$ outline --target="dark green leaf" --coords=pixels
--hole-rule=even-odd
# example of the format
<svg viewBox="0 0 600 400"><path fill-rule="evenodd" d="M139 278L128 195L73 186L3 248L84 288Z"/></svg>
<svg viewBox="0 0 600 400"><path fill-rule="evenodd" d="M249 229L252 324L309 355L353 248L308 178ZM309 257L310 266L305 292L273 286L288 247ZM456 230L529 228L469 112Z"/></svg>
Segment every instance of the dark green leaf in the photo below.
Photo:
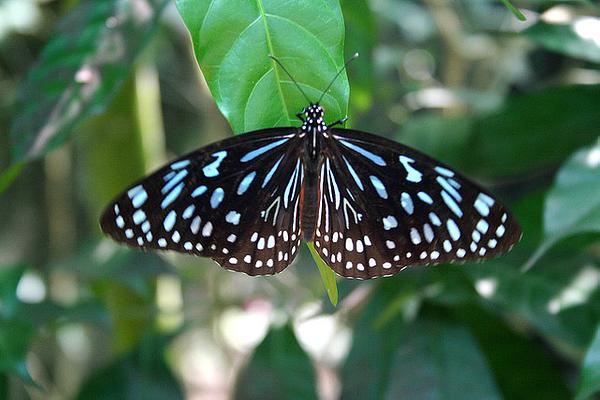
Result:
<svg viewBox="0 0 600 400"><path fill-rule="evenodd" d="M6 319L14 317L19 305L19 301L16 294L18 284L25 271L25 266L17 266L15 267L0 267L0 318L4 318Z"/></svg>
<svg viewBox="0 0 600 400"><path fill-rule="evenodd" d="M600 118L596 105L600 102L600 85L556 87L524 95L511 97L501 109L485 116L445 118L437 117L414 118L403 129L401 133L404 141L433 155L461 170L496 179L511 177L533 173L557 166L561 162L573 151L589 143L597 138Z"/></svg>
<svg viewBox="0 0 600 400"><path fill-rule="evenodd" d="M600 142L593 146L576 152L563 166L558 173L554 184L547 196L544 215L544 225L547 237L556 237L563 238L569 235L586 232L600 232Z"/></svg>
<svg viewBox="0 0 600 400"><path fill-rule="evenodd" d="M0 172L0 194L2 194L12 183L19 175L25 165L24 163L16 163L4 171Z"/></svg>
<svg viewBox="0 0 600 400"><path fill-rule="evenodd" d="M600 325L596 331L595 336L588 349L583 363L578 385L576 398L580 400L592 398L594 394L600 391Z"/></svg>
<svg viewBox="0 0 600 400"><path fill-rule="evenodd" d="M487 360L504 398L511 399L522 399L537 398L549 400L566 400L572 397L565 383L558 365L554 364L552 359L548 357L547 350L540 341L520 335L505 324L502 319L498 318L478 307L472 306L464 306L455 309L461 320L465 321L478 343Z"/></svg>
<svg viewBox="0 0 600 400"><path fill-rule="evenodd" d="M267 335L263 341L256 349L250 361L241 372L235 390L235 399L254 400L317 399L315 371L310 360L297 341L290 325L285 327L272 329Z"/></svg>
<svg viewBox="0 0 600 400"><path fill-rule="evenodd" d="M559 241L574 235L586 233L600 233L600 142L593 146L576 152L563 166L557 174L554 184L547 195L544 212L544 222L545 238L538 250L524 266L524 270L530 269L546 251Z"/></svg>
<svg viewBox="0 0 600 400"><path fill-rule="evenodd" d="M346 27L345 36L346 59L352 57L355 53L359 53L359 57L351 63L348 72L351 77L352 83L352 89L351 94L352 98L351 105L355 106L355 111L366 111L372 104L374 81L373 51L376 45L375 40L377 35L376 28L376 23L369 4L366 0L346 0L341 2ZM352 119L356 118L355 112L351 112Z"/></svg>
<svg viewBox="0 0 600 400"><path fill-rule="evenodd" d="M71 135L76 124L89 116L103 111L128 75L134 60L154 32L161 12L169 0L142 0L138 1L110 0L100 2L88 0L72 10L60 24L56 32L44 49L38 63L29 73L18 95L17 116L11 127L11 151L14 161L21 161L41 156L65 142Z"/></svg>
<svg viewBox="0 0 600 400"><path fill-rule="evenodd" d="M576 58L597 63L600 63L600 41L598 31L600 24L600 18L585 16L576 19L567 24L557 24L540 21L523 31L522 34L529 38L536 43L550 50L555 51Z"/></svg>
<svg viewBox="0 0 600 400"><path fill-rule="evenodd" d="M0 320L0 372L9 372L17 375L26 382L31 383L32 381L25 366L25 358L31 342L35 335L35 330L30 324L15 320Z"/></svg>
<svg viewBox="0 0 600 400"><path fill-rule="evenodd" d="M405 290L394 287L395 279L389 279L378 286L366 306L361 312L359 320L355 323L352 347L341 371L342 393L341 399L382 399L389 385L390 371L394 351L405 327L405 322L401 310L415 297L415 292L409 289Z"/></svg>
<svg viewBox="0 0 600 400"><path fill-rule="evenodd" d="M130 354L117 360L110 365L94 373L84 384L77 398L82 399L96 399L100 400L117 399L127 400L140 399L156 400L169 399L183 399L183 394L179 385L165 361L164 353L168 338L160 337L146 336L137 349Z"/></svg>
<svg viewBox="0 0 600 400"><path fill-rule="evenodd" d="M274 126L298 125L295 114L303 109L307 102L283 71L267 55L276 56L292 74L312 101L317 101L322 92L343 64L344 27L341 9L337 0L312 0L291 3L277 0L261 0L254 2L239 0L216 2L200 2L193 0L177 0L178 9L191 34L197 59L217 104L236 133ZM322 103L326 109L328 121L333 121L346 116L349 92L349 85L344 72L324 97Z"/></svg>
<svg viewBox="0 0 600 400"><path fill-rule="evenodd" d="M385 399L466 399L500 399L501 395L495 383L490 370L476 342L467 329L458 323L438 319L426 318L406 327L398 346L393 355L394 359L389 378L389 387L386 393ZM359 369L355 373L362 373Z"/></svg>
<svg viewBox="0 0 600 400"><path fill-rule="evenodd" d="M592 294L589 284L599 279L597 270L585 257L568 253L554 252L541 260L538 267L524 274L517 267L496 261L488 261L485 265L471 264L463 268L472 277L474 286L478 289L484 302L511 315L535 329L538 333L573 349L581 349L591 339L599 315L586 302ZM571 297L577 292L576 298Z"/></svg>

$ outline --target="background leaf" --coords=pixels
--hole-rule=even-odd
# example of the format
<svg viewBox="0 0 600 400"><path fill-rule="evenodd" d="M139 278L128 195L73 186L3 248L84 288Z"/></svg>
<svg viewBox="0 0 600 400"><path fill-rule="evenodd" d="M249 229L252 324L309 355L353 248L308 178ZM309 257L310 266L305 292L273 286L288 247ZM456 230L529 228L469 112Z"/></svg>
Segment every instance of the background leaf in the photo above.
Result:
<svg viewBox="0 0 600 400"><path fill-rule="evenodd" d="M549 23L544 21L540 21L523 31L524 35L536 43L552 51L555 51L576 58L596 63L600 63L600 40L597 33L600 26L600 18L586 17L579 17L565 24Z"/></svg>
<svg viewBox="0 0 600 400"><path fill-rule="evenodd" d="M86 381L78 395L77 399L131 399L140 398L152 400L167 399L184 399L183 395L176 380L165 361L164 354L165 346L170 338L147 336L137 349L124 357L116 360L111 365L99 370Z"/></svg>
<svg viewBox="0 0 600 400"><path fill-rule="evenodd" d="M129 73L134 60L155 31L161 11L168 0L109 0L104 2L85 1L71 12L59 25L55 34L46 46L36 66L32 68L20 90L17 101L18 113L11 126L11 149L14 162L41 156L65 142L71 135L77 123L92 115L102 112L112 99ZM36 102L30 102L30 98L36 98Z"/></svg>
<svg viewBox="0 0 600 400"><path fill-rule="evenodd" d="M596 331L594 338L587 351L583 364L579 380L576 399L580 400L592 398L594 394L600 391L600 326Z"/></svg>
<svg viewBox="0 0 600 400"><path fill-rule="evenodd" d="M500 109L481 116L445 118L437 117L425 117L413 119L400 131L400 137L408 143L446 161L457 168L483 176L499 179L506 179L520 174L533 173L558 165L574 150L591 142L598 137L597 126L600 126L600 114L594 111L596 103L600 101L600 85L560 87L542 90L523 95L510 97ZM468 149L477 149L476 153Z"/></svg>
<svg viewBox="0 0 600 400"><path fill-rule="evenodd" d="M317 399L316 388L315 372L309 359L298 343L291 327L287 325L281 328L272 328L260 345L256 348L252 357L240 374L236 387L235 399L283 399Z"/></svg>
<svg viewBox="0 0 600 400"><path fill-rule="evenodd" d="M390 385L386 395L387 399L407 398L416 399L429 399L433 398L448 399L458 398L465 399L500 399L501 395L483 355L474 339L465 327L453 322L442 319L425 319L408 326L393 355L394 359L389 379Z"/></svg>
<svg viewBox="0 0 600 400"><path fill-rule="evenodd" d="M600 142L591 147L577 151L561 168L557 175L553 186L547 196L544 215L544 224L547 237L563 238L569 235L586 232L600 232Z"/></svg>

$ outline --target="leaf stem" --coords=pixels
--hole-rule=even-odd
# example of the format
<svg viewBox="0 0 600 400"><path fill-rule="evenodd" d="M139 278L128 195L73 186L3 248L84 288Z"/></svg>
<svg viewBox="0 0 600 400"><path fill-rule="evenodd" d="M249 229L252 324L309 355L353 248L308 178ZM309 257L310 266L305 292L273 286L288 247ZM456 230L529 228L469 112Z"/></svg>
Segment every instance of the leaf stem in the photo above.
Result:
<svg viewBox="0 0 600 400"><path fill-rule="evenodd" d="M521 21L526 21L527 19L526 17L518 8L511 4L510 0L500 0L513 14L515 17Z"/></svg>

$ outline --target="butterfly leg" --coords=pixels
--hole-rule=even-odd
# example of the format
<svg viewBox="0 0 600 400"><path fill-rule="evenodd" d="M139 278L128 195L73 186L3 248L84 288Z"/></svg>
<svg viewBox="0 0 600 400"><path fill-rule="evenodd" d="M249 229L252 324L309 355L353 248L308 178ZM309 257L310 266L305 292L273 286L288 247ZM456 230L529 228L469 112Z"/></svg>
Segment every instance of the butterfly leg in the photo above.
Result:
<svg viewBox="0 0 600 400"><path fill-rule="evenodd" d="M304 113L302 112L300 112L296 114L297 118L299 118L303 123L307 121L305 120L304 116Z"/></svg>

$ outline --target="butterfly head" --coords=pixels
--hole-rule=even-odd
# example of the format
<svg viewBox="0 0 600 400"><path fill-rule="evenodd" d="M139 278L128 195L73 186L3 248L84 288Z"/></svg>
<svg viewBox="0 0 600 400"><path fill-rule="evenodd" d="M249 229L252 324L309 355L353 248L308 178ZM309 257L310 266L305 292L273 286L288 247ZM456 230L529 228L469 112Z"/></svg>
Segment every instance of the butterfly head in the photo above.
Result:
<svg viewBox="0 0 600 400"><path fill-rule="evenodd" d="M324 113L324 109L322 106L317 103L311 103L310 105L304 108L303 113L307 121L311 122L311 120L317 123L321 123L323 118Z"/></svg>

